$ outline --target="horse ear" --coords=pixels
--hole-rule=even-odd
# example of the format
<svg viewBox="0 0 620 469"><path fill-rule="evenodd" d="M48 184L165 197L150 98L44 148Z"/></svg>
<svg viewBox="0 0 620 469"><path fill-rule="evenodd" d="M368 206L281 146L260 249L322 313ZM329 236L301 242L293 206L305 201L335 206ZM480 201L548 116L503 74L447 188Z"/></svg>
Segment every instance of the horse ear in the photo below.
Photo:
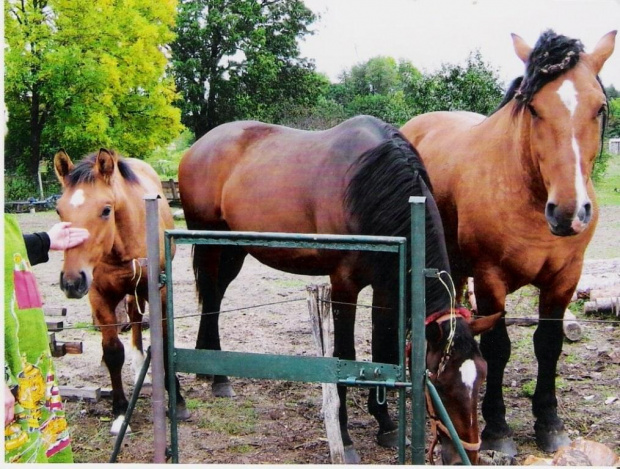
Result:
<svg viewBox="0 0 620 469"><path fill-rule="evenodd" d="M614 50L615 46L615 41L617 30L613 30L602 37L594 48L593 52L589 54L589 56L592 62L595 74L599 73L607 59L610 57Z"/></svg>
<svg viewBox="0 0 620 469"><path fill-rule="evenodd" d="M108 149L101 148L98 153L96 159L95 166L97 173L103 177L108 184L115 170L118 158L115 152L107 150Z"/></svg>
<svg viewBox="0 0 620 469"><path fill-rule="evenodd" d="M436 322L432 322L427 325L425 331L425 335L426 339L429 344L433 344L439 342L442 336L442 331L440 326Z"/></svg>
<svg viewBox="0 0 620 469"><path fill-rule="evenodd" d="M64 186L64 179L71 171L74 167L74 165L70 158L64 149L60 149L55 155L54 160L54 167L56 175L62 186Z"/></svg>
<svg viewBox="0 0 620 469"><path fill-rule="evenodd" d="M517 35L513 33L510 35L512 36L513 46L516 54L525 64L528 61L532 48L526 43L524 39Z"/></svg>
<svg viewBox="0 0 620 469"><path fill-rule="evenodd" d="M505 316L505 311L503 311L498 313L473 320L469 324L472 334L473 335L477 335L492 329L496 325L499 320Z"/></svg>

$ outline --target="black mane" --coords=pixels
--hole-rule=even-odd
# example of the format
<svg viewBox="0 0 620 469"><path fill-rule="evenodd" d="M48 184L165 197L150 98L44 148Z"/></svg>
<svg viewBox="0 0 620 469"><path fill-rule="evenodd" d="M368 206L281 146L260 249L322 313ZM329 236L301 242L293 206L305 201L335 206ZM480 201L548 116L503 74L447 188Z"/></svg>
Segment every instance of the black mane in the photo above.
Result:
<svg viewBox="0 0 620 469"><path fill-rule="evenodd" d="M375 147L361 155L357 163L352 169L355 173L346 191L345 206L359 228L359 234L383 236L398 236L410 239L411 208L408 201L410 196L427 196L426 225L426 266L450 272L441 218L431 193L431 183L425 168L416 150L397 129L376 119L376 125L380 126L384 140ZM426 279L426 295L427 315L439 311L449 308L449 297L444 286L437 279ZM396 274L397 270L392 262L386 260L386 255L373 255L370 259L376 269L376 282L390 282L389 288L396 289Z"/></svg>
<svg viewBox="0 0 620 469"><path fill-rule="evenodd" d="M93 153L85 157L84 159L77 163L67 176L65 182L70 188L82 183L93 183L95 180L94 166L96 161L97 154ZM137 183L139 178L123 158L119 158L117 163L119 171L123 179L131 183Z"/></svg>
<svg viewBox="0 0 620 469"><path fill-rule="evenodd" d="M584 47L580 40L557 34L550 29L542 33L531 52L527 62L525 75L514 80L498 108L499 109L516 97L516 105L513 111L516 114L522 111L531 101L534 95L545 85L574 67L579 62L580 53L584 52Z"/></svg>

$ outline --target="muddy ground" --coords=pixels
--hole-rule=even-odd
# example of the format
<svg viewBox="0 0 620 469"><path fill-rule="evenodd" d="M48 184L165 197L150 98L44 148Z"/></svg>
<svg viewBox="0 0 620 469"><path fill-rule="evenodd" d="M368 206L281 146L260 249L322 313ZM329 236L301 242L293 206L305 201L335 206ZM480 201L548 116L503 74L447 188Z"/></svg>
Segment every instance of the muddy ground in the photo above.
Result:
<svg viewBox="0 0 620 469"><path fill-rule="evenodd" d="M193 417L179 425L180 461L184 463L329 463L329 450L321 417L321 385L312 384L233 379L237 396L233 399L213 399L209 384L192 375L181 374L180 381ZM239 277L231 285L222 310L238 310L221 315L223 349L230 350L286 354L313 355L315 349L311 334L306 303L305 285L325 282L326 279L295 276L272 270L248 258ZM583 437L606 444L620 454L620 366L620 329L617 323L607 322L612 317L599 317L597 322L583 322L584 338L576 343L565 342L557 382L560 414L572 438ZM57 340L82 342L84 351L79 355L69 355L56 359L60 384L75 387L110 387L109 376L101 361L100 333L93 330L90 309L86 299L67 300L57 284L63 254L52 252L49 263L34 267L47 307L66 307L65 330L56 334ZM545 456L535 447L531 403L536 367L532 344L533 327L510 326L513 349L505 380L507 412L520 451L515 462L520 463L530 454ZM108 397L97 401L75 400L66 402L76 463L103 463L108 461L114 445L114 437L110 436L111 402ZM191 267L190 246L178 247L173 268L177 347L193 348L198 324L198 306ZM355 389L350 392L350 428L364 464L397 464L397 451L378 447L375 442L376 424L366 410L366 390ZM132 434L125 438L118 462L126 463L152 462L152 430L150 401L146 391L140 399L131 422ZM596 236L588 251L589 267L595 269L605 264L603 258L620 257L620 207L603 207ZM535 292L527 287L510 296L508 309L510 317L536 317ZM369 309L360 307L356 335L358 359L369 359L370 335ZM18 215L24 232L47 229L58 217L52 212ZM129 395L133 389L131 366L124 366L124 383ZM128 351L130 334L125 332L121 337ZM360 303L369 304L369 291L364 291ZM279 303L248 309L237 309L269 303ZM587 318L583 313L577 312L579 319Z"/></svg>

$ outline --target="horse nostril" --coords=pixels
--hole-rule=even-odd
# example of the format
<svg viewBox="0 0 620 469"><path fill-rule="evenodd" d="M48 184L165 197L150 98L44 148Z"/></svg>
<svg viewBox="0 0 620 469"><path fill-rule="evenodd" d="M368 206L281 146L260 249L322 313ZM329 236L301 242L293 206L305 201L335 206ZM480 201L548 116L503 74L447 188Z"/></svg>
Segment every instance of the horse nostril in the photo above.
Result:
<svg viewBox="0 0 620 469"><path fill-rule="evenodd" d="M590 221L592 212L592 207L590 202L588 202L579 210L578 215L579 220L584 223L588 223Z"/></svg>
<svg viewBox="0 0 620 469"><path fill-rule="evenodd" d="M557 207L557 205L549 201L546 205L545 211L545 215L548 222L554 226L558 225L557 224L557 221L555 215L555 211Z"/></svg>

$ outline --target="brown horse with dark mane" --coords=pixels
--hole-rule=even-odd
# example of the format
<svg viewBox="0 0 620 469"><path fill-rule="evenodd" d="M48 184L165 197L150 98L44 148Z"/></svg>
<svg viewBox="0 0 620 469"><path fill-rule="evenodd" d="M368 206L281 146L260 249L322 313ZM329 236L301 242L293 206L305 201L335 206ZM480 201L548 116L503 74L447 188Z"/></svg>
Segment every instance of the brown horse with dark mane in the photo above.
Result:
<svg viewBox="0 0 620 469"><path fill-rule="evenodd" d="M586 53L580 41L546 30L532 49L519 36L513 35L514 50L526 66L525 75L514 81L499 108L490 116L458 112L429 113L414 118L400 129L420 152L429 173L444 226L452 273L457 284L463 285L468 276L473 276L479 313L484 316L504 311L506 295L530 283L540 289L539 306L540 321L534 336L534 348L539 367L536 388L532 401L537 442L544 451L554 451L569 441L557 411L555 377L563 339L561 322L581 273L585 249L592 238L598 215L591 175L594 162L601 147L607 109L606 94L597 74L613 52L616 32L610 32L602 38L591 53ZM487 385L482 410L486 424L483 434L483 447L515 455L516 449L507 420L502 388L504 370L510 355L510 342L504 320L481 337L481 350L488 363Z"/></svg>
<svg viewBox="0 0 620 469"><path fill-rule="evenodd" d="M189 230L207 230L400 236L410 237L410 218L409 196L427 196L426 239L427 266L448 272L449 268L440 217L430 191L430 183L417 152L396 129L372 117L361 116L324 131L310 132L252 121L234 122L217 127L198 140L183 157L179 169L179 189ZM343 359L355 359L354 337L355 305L359 292L367 285L373 286L372 333L372 361L397 364L398 298L396 257L348 251L249 248L195 245L194 268L202 309L197 349L221 350L217 313L227 288L239 273L245 257L249 253L268 266L295 274L328 275L331 279L335 336L334 355ZM476 462L479 439L477 424L477 393L487 369L472 334L491 327L494 319L470 321L460 317L453 321L444 320L451 307L450 295L438 279L426 281L427 332L428 342L427 365L472 460ZM374 388L369 393L368 408L379 424L378 440L383 446L397 445L397 427L388 414L387 404L378 404ZM347 429L346 386L339 386L341 427L347 462L359 462ZM213 389L216 396L232 396L233 392L227 376L215 376ZM447 440L443 450L444 462L450 463L460 459ZM450 342L450 323L454 334Z"/></svg>
<svg viewBox="0 0 620 469"><path fill-rule="evenodd" d="M148 282L147 267L139 260L147 257L145 194L159 194L162 198L159 213L160 238L163 252L163 230L173 228L173 220L157 174L149 165L140 160L120 158L112 151L102 149L74 165L65 151L57 152L54 161L56 174L63 187L63 193L57 204L57 211L62 221L72 222L73 226L87 228L91 235L86 242L65 252L63 268L60 275L60 287L68 298L81 298L88 293L94 321L100 328L102 335L103 359L109 371L112 385L112 408L115 419L110 432L117 435L121 427L128 404L123 388L121 371L125 358L124 347L118 336L118 326L115 313L116 305L129 294L128 310L132 331L132 365L137 379L144 360L141 329L142 315L148 295ZM184 419L189 416L177 387L178 418ZM166 310L166 292L164 287L161 292L163 318ZM163 253L159 265L164 269Z"/></svg>

